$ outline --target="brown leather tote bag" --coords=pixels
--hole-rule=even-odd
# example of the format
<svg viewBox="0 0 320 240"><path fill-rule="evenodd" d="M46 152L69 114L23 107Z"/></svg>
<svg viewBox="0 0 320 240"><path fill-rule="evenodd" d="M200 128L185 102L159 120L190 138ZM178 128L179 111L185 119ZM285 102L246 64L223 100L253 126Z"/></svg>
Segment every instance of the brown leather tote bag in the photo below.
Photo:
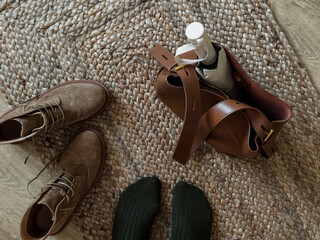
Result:
<svg viewBox="0 0 320 240"><path fill-rule="evenodd" d="M283 125L291 116L291 110L283 101L258 86L246 73L230 52L225 48L226 53L232 69L232 75L238 90L240 89L240 99L229 99L228 96L218 89L211 87L203 82L198 76L193 65L188 65L178 66L173 55L162 46L158 45L150 50L151 55L163 65L154 84L157 96L175 113L184 120L182 131L174 153L173 158L180 163L185 164L193 153L204 140L214 147L217 151L226 153L233 156L254 157L259 152L268 158L277 151L277 145L275 139L277 134ZM195 51L187 52L185 57L192 59L196 58Z"/></svg>

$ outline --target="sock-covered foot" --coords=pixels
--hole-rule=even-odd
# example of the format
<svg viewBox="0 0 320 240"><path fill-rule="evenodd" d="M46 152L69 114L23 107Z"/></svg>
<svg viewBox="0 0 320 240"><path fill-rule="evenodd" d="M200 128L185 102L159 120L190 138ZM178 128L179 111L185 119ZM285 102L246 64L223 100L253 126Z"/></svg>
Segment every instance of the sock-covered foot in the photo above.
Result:
<svg viewBox="0 0 320 240"><path fill-rule="evenodd" d="M159 179L155 177L146 177L131 185L121 194L118 203L116 210L115 215L113 226L113 240L148 240L152 226L159 208L160 201L160 197L161 183Z"/></svg>
<svg viewBox="0 0 320 240"><path fill-rule="evenodd" d="M212 224L212 210L209 203L204 195L200 189L185 182L178 182L173 190L172 207L172 229L171 240L208 240L210 239Z"/></svg>

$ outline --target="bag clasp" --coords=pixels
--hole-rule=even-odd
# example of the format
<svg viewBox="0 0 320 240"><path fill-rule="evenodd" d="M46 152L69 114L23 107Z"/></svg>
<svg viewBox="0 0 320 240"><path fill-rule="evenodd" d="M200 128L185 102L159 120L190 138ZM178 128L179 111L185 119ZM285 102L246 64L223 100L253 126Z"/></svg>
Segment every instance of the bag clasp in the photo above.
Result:
<svg viewBox="0 0 320 240"><path fill-rule="evenodd" d="M270 129L269 132L265 130L265 133L266 135L264 139L264 143L266 143L272 135L274 132L274 130L272 129Z"/></svg>

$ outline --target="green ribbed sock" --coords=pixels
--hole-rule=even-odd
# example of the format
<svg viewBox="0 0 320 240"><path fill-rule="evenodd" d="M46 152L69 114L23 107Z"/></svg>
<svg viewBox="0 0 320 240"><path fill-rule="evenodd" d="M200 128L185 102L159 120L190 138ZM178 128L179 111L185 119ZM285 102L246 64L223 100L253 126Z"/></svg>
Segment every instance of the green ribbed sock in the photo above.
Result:
<svg viewBox="0 0 320 240"><path fill-rule="evenodd" d="M160 202L160 197L161 183L159 179L155 177L146 177L131 185L121 194L116 209L113 226L113 240L148 240L152 226L159 208Z"/></svg>
<svg viewBox="0 0 320 240"><path fill-rule="evenodd" d="M210 239L212 224L212 210L208 201L200 189L185 182L178 182L173 190L172 207L172 229L171 240L208 240Z"/></svg>

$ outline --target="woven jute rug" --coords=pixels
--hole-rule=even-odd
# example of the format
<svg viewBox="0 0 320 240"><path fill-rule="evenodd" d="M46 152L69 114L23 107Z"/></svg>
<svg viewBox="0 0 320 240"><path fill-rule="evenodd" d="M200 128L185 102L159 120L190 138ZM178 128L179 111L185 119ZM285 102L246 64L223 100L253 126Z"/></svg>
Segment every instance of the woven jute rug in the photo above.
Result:
<svg viewBox="0 0 320 240"><path fill-rule="evenodd" d="M113 94L113 101L107 110L93 120L40 136L35 138L35 144L45 163L57 156L67 141L78 129L89 126L99 129L104 135L107 151L106 164L101 180L84 201L74 218L85 239L111 239L113 216L119 195L128 185L145 176L157 176L162 180L161 209L153 227L151 239L169 239L171 228L171 192L176 183L182 179L202 189L212 206L214 219L212 239L320 239L320 170L320 113L319 96L305 71L275 20L265 0L162 1L114 0L100 1L96 0L64 1L28 1L2 0L0 4L0 71L1 89L11 105L27 100L59 83L75 79L91 79L105 84ZM230 49L252 78L262 87L284 100L292 109L293 117L285 126L278 137L279 152L270 159L259 157L252 159L233 158L221 153L205 143L199 148L185 167L173 161L171 157L182 126L182 121L156 97L152 83L160 66L148 53L148 49L157 44L163 45L173 52L177 47L186 43L184 32L186 25L194 21L203 22L210 38L225 45Z"/></svg>

